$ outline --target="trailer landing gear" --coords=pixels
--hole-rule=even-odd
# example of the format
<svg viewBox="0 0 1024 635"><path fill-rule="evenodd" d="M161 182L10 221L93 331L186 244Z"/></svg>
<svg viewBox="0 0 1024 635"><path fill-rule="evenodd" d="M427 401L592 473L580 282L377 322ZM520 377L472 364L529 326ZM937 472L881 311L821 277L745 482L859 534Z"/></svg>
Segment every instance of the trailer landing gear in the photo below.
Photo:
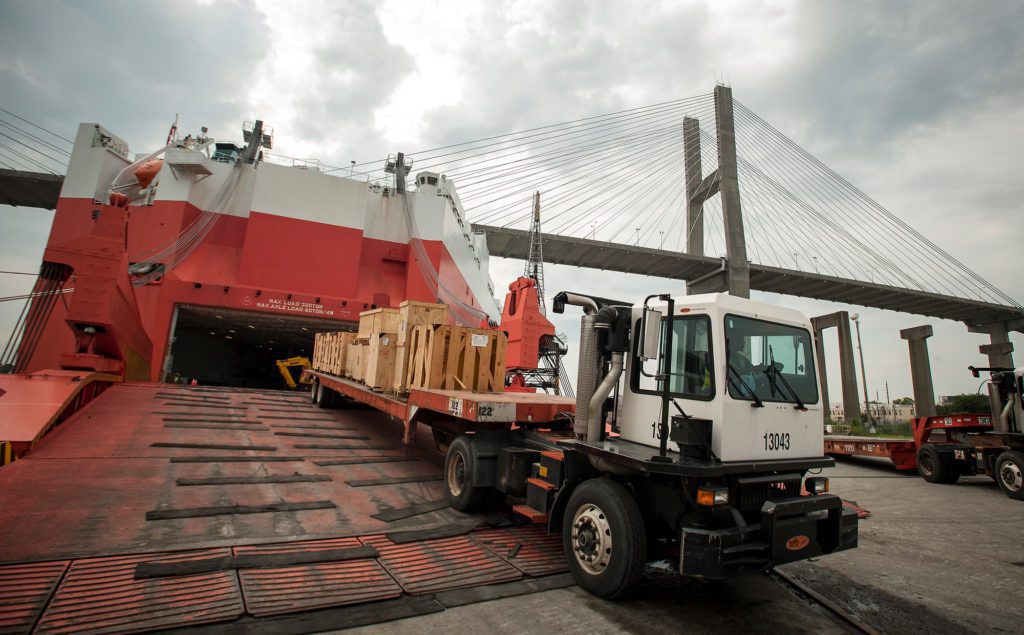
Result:
<svg viewBox="0 0 1024 635"><path fill-rule="evenodd" d="M609 599L614 599L625 595L639 582L646 559L646 536L642 516L634 499L621 484L606 478L586 480L574 490L567 505L563 525L563 545L573 577L580 586L592 594Z"/></svg>

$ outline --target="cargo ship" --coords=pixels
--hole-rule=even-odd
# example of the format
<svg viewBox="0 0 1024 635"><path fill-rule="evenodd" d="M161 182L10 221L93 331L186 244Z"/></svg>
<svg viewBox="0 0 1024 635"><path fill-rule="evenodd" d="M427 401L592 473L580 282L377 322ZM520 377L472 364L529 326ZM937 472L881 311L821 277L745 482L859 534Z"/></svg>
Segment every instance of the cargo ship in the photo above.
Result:
<svg viewBox="0 0 1024 635"><path fill-rule="evenodd" d="M80 124L32 299L0 361L9 372L28 373L43 369L93 370L122 374L126 380L194 380L205 385L280 387L274 360L312 352L312 332L350 328L363 310L397 306L402 300L443 301L457 308L456 317L460 323L481 323L501 317L488 269L486 237L470 228L453 181L432 172L410 174L408 188L404 182L412 161L392 155L386 166L391 180L380 182L327 171L313 161L282 165L268 160L274 133L260 121L243 124L244 145L215 141L204 132L179 138L174 125L165 147L150 153L134 154L124 140L99 124ZM79 313L108 310L115 323L106 327L88 315L73 315L78 297ZM102 297L100 286L120 285L114 299ZM90 345L104 358L122 358L123 366L89 356Z"/></svg>

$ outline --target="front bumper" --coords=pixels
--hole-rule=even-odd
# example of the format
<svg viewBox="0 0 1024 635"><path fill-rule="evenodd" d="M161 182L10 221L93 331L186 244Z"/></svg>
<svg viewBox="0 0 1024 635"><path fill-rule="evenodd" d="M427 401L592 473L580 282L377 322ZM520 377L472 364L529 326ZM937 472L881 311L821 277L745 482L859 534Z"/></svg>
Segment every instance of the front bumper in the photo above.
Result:
<svg viewBox="0 0 1024 635"><path fill-rule="evenodd" d="M839 497L827 494L765 502L761 510L761 523L716 530L685 528L681 531L680 550L680 571L683 575L711 579L723 579L747 572L767 569L774 566L849 549L857 547L858 519L856 512L844 508Z"/></svg>

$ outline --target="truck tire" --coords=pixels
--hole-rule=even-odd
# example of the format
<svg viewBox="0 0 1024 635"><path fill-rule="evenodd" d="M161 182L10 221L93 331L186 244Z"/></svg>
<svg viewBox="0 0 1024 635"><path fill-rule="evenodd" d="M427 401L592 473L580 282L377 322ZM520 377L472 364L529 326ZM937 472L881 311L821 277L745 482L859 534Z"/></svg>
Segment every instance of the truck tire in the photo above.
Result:
<svg viewBox="0 0 1024 635"><path fill-rule="evenodd" d="M333 408L335 401L335 397L334 393L330 388L320 385L317 394L316 404L318 408L325 409Z"/></svg>
<svg viewBox="0 0 1024 635"><path fill-rule="evenodd" d="M933 483L955 483L959 478L959 474L951 463L942 456L933 444L924 444L919 450L917 456L918 473L927 481Z"/></svg>
<svg viewBox="0 0 1024 635"><path fill-rule="evenodd" d="M310 396L311 402L315 404L317 403L320 386L319 380L314 379L311 384L310 391Z"/></svg>
<svg viewBox="0 0 1024 635"><path fill-rule="evenodd" d="M996 460L996 480L1000 487L1007 496L1016 500L1024 500L1024 452L1014 451L1002 452Z"/></svg>
<svg viewBox="0 0 1024 635"><path fill-rule="evenodd" d="M562 532L564 549L573 578L580 587L593 594L606 599L615 599L627 595L641 579L646 557L646 533L639 507L626 488L611 479L598 478L584 481L573 491L565 511Z"/></svg>
<svg viewBox="0 0 1024 635"><path fill-rule="evenodd" d="M474 487L472 484L474 471L473 454L470 447L471 441L467 436L463 435L455 438L449 445L445 460L444 481L445 497L451 507L459 511L473 511L481 508L489 492L493 488L482 486Z"/></svg>

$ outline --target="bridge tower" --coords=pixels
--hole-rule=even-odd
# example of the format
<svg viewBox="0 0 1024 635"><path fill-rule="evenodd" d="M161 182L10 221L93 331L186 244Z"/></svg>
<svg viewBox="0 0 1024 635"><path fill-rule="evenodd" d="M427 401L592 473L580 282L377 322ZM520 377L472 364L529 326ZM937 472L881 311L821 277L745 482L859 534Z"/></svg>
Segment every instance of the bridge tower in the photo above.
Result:
<svg viewBox="0 0 1024 635"><path fill-rule="evenodd" d="M684 119L684 159L687 184L687 252L691 255L703 256L703 204L712 196L719 193L721 200L726 249L726 256L721 270L695 279L687 280L688 293L726 292L739 297L750 297L750 270L747 258L738 180L732 95L730 86L717 85L714 92L716 119L716 138L718 153L718 168L706 176L702 172L699 121L688 117Z"/></svg>

